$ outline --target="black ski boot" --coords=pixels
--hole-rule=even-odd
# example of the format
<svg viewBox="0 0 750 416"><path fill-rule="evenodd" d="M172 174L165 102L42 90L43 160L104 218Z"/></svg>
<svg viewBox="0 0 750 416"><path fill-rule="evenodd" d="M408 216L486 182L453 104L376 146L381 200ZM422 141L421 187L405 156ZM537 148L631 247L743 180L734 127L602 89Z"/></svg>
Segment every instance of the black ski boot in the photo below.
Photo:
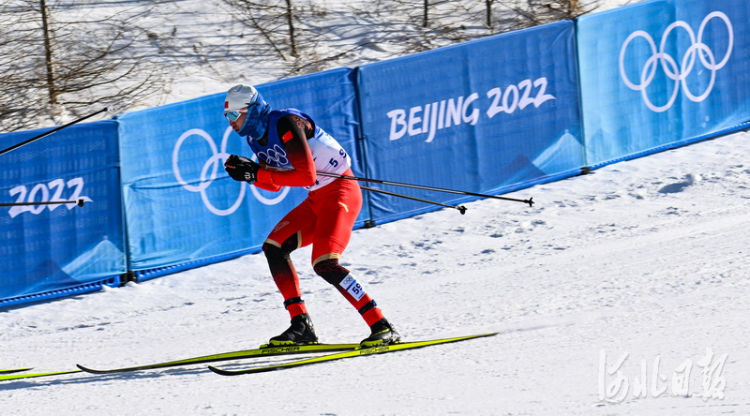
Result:
<svg viewBox="0 0 750 416"><path fill-rule="evenodd" d="M318 339L315 333L313 325L308 314L304 313L291 318L291 326L281 334L270 339L268 344L272 346L295 345L317 344Z"/></svg>
<svg viewBox="0 0 750 416"><path fill-rule="evenodd" d="M383 318L371 326L371 335L367 338L361 341L360 345L363 347L369 347L393 344L400 341L400 336L398 333L385 318Z"/></svg>

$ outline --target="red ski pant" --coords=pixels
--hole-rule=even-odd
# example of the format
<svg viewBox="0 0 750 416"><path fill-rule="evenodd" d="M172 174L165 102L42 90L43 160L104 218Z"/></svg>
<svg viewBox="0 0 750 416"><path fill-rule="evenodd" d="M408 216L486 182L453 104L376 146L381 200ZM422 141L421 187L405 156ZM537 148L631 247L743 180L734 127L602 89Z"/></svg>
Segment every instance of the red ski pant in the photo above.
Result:
<svg viewBox="0 0 750 416"><path fill-rule="evenodd" d="M298 243L297 248L313 244L312 255L312 264L331 258L339 258L345 249L350 239L353 226L362 206L362 195L358 184L355 180L338 179L324 187L310 192L307 198L284 217L276 226L268 236L266 243L279 247L288 239L296 234Z"/></svg>
<svg viewBox="0 0 750 416"><path fill-rule="evenodd" d="M324 187L310 192L307 198L279 221L266 240L264 248L274 280L285 300L285 304L292 317L307 312L301 297L298 277L288 254L295 249L312 244L312 264L316 272L337 288L360 313L369 326L383 318L383 314L368 295L362 291L353 293L339 284L350 272L338 264L338 260L346 248L351 236L353 225L360 211L362 204L361 189L356 181L347 179L338 179ZM350 170L344 174L351 176Z"/></svg>

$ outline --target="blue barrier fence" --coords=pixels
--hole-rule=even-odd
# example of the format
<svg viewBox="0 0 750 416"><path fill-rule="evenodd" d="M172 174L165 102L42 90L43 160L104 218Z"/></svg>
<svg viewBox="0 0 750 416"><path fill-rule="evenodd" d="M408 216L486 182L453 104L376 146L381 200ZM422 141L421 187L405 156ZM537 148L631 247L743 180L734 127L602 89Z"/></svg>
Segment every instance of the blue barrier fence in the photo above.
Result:
<svg viewBox="0 0 750 416"><path fill-rule="evenodd" d="M744 0L724 0L720 4L707 0L652 0L605 12L501 35L351 69L343 68L257 86L274 108L296 107L313 116L318 124L337 138L351 155L355 175L485 193L501 193L564 178L590 168L711 137L740 127L750 119L750 37L745 22L750 21L750 4ZM0 157L0 201L29 202L84 198L85 206L36 204L0 208L0 307L88 291L120 283L122 275L133 272L140 281L257 251L272 226L305 196L305 191L288 189L273 194L229 179L221 166L227 155L252 153L221 116L224 92L187 101L121 115L113 120L73 126ZM379 193L364 192L364 206L355 226L391 221L438 208ZM383 186L387 190L446 203L459 203L470 198L448 194ZM0 134L0 148L8 147L42 131Z"/></svg>
<svg viewBox="0 0 750 416"><path fill-rule="evenodd" d="M544 177L580 168L584 161L575 59L575 35L573 21L564 21L360 67L357 82L361 93L362 121L368 158L367 173L370 177L480 192L494 192L506 186L523 184L527 186ZM372 218L379 222L406 217L432 208L420 203L378 193L372 196ZM411 191L412 195L444 202L459 202L463 199L452 194Z"/></svg>
<svg viewBox="0 0 750 416"><path fill-rule="evenodd" d="M750 119L750 73L747 69L750 61L750 3L745 0L724 0L720 2L705 0L657 0L638 3L631 6L582 17L577 21L581 91L586 145L587 165L595 166L661 149L665 146L736 126Z"/></svg>
<svg viewBox="0 0 750 416"><path fill-rule="evenodd" d="M115 284L118 276L127 271L123 231L117 144L117 123L112 120L72 126L42 140L36 141L2 156L0 171L0 192L3 201L29 204L2 208L0 212L0 306L4 306L95 290L106 284ZM35 130L0 135L0 148L6 148L40 134L46 130ZM75 201L84 199L84 207L78 207L75 203L46 205L33 202Z"/></svg>

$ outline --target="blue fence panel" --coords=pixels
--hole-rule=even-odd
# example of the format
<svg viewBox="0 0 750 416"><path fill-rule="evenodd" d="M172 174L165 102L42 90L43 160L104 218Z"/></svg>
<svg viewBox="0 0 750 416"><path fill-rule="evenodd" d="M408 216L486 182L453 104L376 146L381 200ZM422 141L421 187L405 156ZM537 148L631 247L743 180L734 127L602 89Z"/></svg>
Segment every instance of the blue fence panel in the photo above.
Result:
<svg viewBox="0 0 750 416"><path fill-rule="evenodd" d="M578 22L578 40L584 125L588 164L594 165L626 157L735 126L750 119L750 26L750 3L746 0L658 0L643 2L601 13L581 17Z"/></svg>
<svg viewBox="0 0 750 416"><path fill-rule="evenodd" d="M364 66L359 69L358 86L360 90L365 146L368 157L367 174L375 178L480 192L497 192L526 186L548 177L578 170L584 163L575 44L574 24L569 20L555 23ZM421 203L375 193L372 197L373 219L387 221L412 215L430 208ZM465 199L448 194L400 189L403 193L444 202L456 202Z"/></svg>
<svg viewBox="0 0 750 416"><path fill-rule="evenodd" d="M252 155L251 150L244 140L233 131L222 115L224 92L193 100L127 114L120 117L120 145L122 162L123 192L129 240L129 269L138 271L180 264L198 265L202 262L223 258L229 253L241 253L257 250L275 223L305 197L306 190L285 188L277 193L267 192L229 178L223 168L223 163L228 154ZM311 115L319 125L334 135L356 157L355 145L357 125L354 113L355 92L349 69L339 69L257 86L273 108L295 107Z"/></svg>
<svg viewBox="0 0 750 416"><path fill-rule="evenodd" d="M4 203L32 203L84 199L84 207L73 204L36 204L0 208L0 306L97 289L103 284L119 284L119 276L126 271L117 148L117 123L113 121L74 125L0 156L0 200ZM31 138L47 130L41 129L0 135L0 148L6 148Z"/></svg>

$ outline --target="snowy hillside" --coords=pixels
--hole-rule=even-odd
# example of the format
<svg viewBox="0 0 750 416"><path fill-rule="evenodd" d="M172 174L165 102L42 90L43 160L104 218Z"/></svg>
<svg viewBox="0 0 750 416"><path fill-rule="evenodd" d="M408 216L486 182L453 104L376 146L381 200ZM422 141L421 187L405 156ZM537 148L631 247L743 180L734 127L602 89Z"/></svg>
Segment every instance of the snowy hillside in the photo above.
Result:
<svg viewBox="0 0 750 416"><path fill-rule="evenodd" d="M223 91L238 83L258 84L334 68L353 67L506 31L511 27L531 24L529 16L514 12L513 7L526 11L534 1L495 2L494 9L496 24L491 30L484 26L485 2L470 0L446 2L430 2L431 24L427 29L421 26L422 7L412 7L408 1L379 0L374 2L369 0L318 0L292 2L300 12L296 29L301 57L297 59L289 56L284 19L272 26L276 28L273 46L253 28L250 19L239 10L228 5L226 0L161 0L153 2L138 0L85 0L66 5L62 2L48 2L56 17L63 21L77 21L83 12L89 17L125 19L129 16L139 16L127 21L139 29L129 53L147 63L152 75L164 81L160 91L151 96L137 97L135 104L100 102L89 113L108 104L112 111L107 117L120 113L182 101ZM594 7L599 11L631 3L637 0L583 0L578 3L587 9ZM278 2L276 9L265 13L282 13L284 2ZM66 114L57 124L74 120L73 114ZM550 10L560 9L558 3L550 2ZM47 120L40 120L40 127L50 125Z"/></svg>

